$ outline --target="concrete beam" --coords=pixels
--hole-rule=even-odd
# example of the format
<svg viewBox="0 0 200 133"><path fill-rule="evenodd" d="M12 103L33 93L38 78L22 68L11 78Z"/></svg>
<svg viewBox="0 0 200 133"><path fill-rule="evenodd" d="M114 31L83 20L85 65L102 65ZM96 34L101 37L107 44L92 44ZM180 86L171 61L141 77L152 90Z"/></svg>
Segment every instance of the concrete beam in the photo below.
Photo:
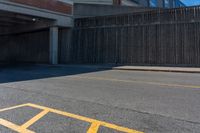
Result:
<svg viewBox="0 0 200 133"><path fill-rule="evenodd" d="M38 17L49 19L50 19L54 20L54 25L65 27L72 27L73 25L73 16L71 15L66 14L62 13L55 12L47 10L34 7L24 5L6 1L7 0L2 0L4 1L0 1L0 10L10 12L16 13Z"/></svg>
<svg viewBox="0 0 200 133"><path fill-rule="evenodd" d="M46 29L50 27L54 26L54 24L50 22L38 22L36 23L32 23L24 25L8 26L6 28L4 24L4 27L1 27L0 28L0 35L4 35L15 34L27 32L35 31L43 29ZM0 25L1 26L1 22Z"/></svg>
<svg viewBox="0 0 200 133"><path fill-rule="evenodd" d="M49 56L50 60L50 63L54 65L58 64L58 27L50 27L50 54L49 52L50 58Z"/></svg>

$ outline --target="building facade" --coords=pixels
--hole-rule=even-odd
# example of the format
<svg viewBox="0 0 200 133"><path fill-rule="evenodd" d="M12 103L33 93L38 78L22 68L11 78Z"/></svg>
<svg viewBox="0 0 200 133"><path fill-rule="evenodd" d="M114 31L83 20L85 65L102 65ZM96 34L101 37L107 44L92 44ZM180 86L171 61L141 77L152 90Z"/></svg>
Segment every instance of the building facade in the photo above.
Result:
<svg viewBox="0 0 200 133"><path fill-rule="evenodd" d="M52 64L65 63L69 60L70 56L68 56L71 42L70 42L72 30L74 26L74 20L75 16L100 16L121 14L137 12L141 12L149 10L154 10L154 8L145 8L148 7L163 7L167 8L185 6L178 0L0 0L0 62L7 61L27 62L42 63L48 63ZM87 3L85 4L81 4L77 7L75 3ZM106 5L120 5L118 6L104 6ZM119 6L121 5L129 5L127 6ZM84 10L85 14L81 14ZM90 5L95 4L97 5Z"/></svg>
<svg viewBox="0 0 200 133"><path fill-rule="evenodd" d="M148 5L147 6L152 7L156 7L171 8L181 7L185 6L180 0L148 0Z"/></svg>
<svg viewBox="0 0 200 133"><path fill-rule="evenodd" d="M157 7L170 8L181 7L185 5L179 0L74 0L74 3L78 3L95 4L101 4L116 5L120 5L135 6L152 7Z"/></svg>

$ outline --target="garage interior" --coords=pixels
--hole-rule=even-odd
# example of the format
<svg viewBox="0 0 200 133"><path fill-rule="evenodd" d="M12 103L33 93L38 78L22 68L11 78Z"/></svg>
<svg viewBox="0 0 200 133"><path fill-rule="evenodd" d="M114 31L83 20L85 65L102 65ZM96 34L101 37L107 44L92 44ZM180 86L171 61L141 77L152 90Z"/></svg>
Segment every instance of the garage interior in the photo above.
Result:
<svg viewBox="0 0 200 133"><path fill-rule="evenodd" d="M53 24L53 20L51 20L30 16L14 13L2 11L0 11L0 50L1 48L0 57L0 62L3 63L16 63L20 62L27 63L48 63L49 61L49 31L48 27L49 27Z"/></svg>

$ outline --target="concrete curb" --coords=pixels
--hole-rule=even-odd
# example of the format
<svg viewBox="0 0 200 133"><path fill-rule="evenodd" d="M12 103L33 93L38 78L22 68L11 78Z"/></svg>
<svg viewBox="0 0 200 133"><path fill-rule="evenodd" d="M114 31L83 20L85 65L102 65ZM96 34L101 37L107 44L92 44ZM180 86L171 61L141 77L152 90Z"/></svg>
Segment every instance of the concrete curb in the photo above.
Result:
<svg viewBox="0 0 200 133"><path fill-rule="evenodd" d="M152 72L150 71L155 72L168 72L183 73L200 73L200 71L186 70L175 70L169 69L171 70L167 69L144 69L140 68L142 69L130 68L120 68L114 67L110 69L114 70L118 70L131 71L147 71Z"/></svg>
<svg viewBox="0 0 200 133"><path fill-rule="evenodd" d="M45 65L43 66L56 67L68 67L66 66L73 67L79 67L92 68L99 69L114 70L131 71L141 71L158 72L166 72L183 73L200 73L200 66L199 68L185 67L161 67L145 66L120 66L116 67L114 66L98 65L85 65L77 64L73 64L65 65L67 64L61 65L63 64L55 65L47 65L42 64L38 65L41 66Z"/></svg>

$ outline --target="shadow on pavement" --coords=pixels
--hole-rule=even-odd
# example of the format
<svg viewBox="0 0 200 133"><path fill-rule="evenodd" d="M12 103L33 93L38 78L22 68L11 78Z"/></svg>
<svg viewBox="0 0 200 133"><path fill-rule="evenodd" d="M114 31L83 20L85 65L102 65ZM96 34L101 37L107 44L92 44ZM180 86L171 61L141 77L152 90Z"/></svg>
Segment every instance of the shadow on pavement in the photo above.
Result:
<svg viewBox="0 0 200 133"><path fill-rule="evenodd" d="M16 64L14 65L0 65L0 83L7 83L11 82L24 81L38 79L55 77L66 76L81 74L88 73L96 72L101 71L110 70L108 69L104 68L84 66L78 65L58 66L44 65L32 65L28 64L22 65Z"/></svg>

